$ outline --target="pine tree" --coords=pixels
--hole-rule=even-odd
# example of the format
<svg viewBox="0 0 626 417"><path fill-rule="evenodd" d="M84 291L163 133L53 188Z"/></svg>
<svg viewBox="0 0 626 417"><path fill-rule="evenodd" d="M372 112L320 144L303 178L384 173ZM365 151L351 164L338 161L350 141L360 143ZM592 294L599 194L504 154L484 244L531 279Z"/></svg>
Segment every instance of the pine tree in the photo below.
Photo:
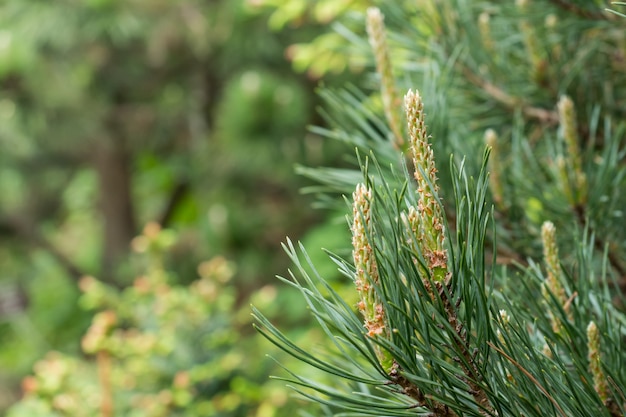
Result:
<svg viewBox="0 0 626 417"><path fill-rule="evenodd" d="M292 372L287 379L301 395L325 406L329 414L391 416L624 416L626 411L623 292L626 282L626 231L622 225L626 200L625 117L626 103L626 21L618 15L621 2L610 12L601 1L544 0L508 2L436 1L394 2L361 15L364 29L348 34L356 47L369 50L374 77L369 87L322 91L331 128L315 130L356 147L355 169L310 168L300 171L321 183L324 203L343 193L351 207L352 256L328 253L343 275L353 282L356 304L346 300L328 280L316 273L304 247L288 241L284 246L296 269L285 281L299 290L329 342L328 352L321 354L295 345L255 308L259 332L293 356L333 377L327 381Z"/></svg>

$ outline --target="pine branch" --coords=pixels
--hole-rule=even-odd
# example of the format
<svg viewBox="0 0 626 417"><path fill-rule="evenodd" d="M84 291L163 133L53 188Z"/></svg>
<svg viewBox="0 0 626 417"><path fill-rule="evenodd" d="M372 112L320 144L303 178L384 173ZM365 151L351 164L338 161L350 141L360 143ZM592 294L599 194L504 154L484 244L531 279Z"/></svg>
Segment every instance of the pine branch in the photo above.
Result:
<svg viewBox="0 0 626 417"><path fill-rule="evenodd" d="M420 97L410 91L405 98L408 124L410 160L401 162L386 138L392 136L391 124L367 109L367 96L356 93L331 95L329 114L334 130L326 135L350 143L370 156L358 173L318 171L317 179L333 191L347 194L358 183L367 183L369 205L363 205L353 212L355 222L369 225L359 235L365 244L352 246L364 255L350 261L333 256L343 275L353 278L361 294L356 312L333 294L321 298L314 282L305 277L307 286L296 284L308 298L312 293L323 308L313 308L331 341L353 346L349 354L342 344L337 352L360 372L336 369L322 359L302 352L280 336L275 336L277 345L315 367L350 381L358 381L352 374L383 376L391 415L408 415L412 412L444 417L509 415L544 416L620 415L625 406L621 400L609 402L623 384L623 373L616 372L626 319L607 299L606 268L600 271L596 254L606 251L607 238L597 235L587 222L595 225L598 234L607 228L614 207L622 207L619 190L624 177L617 167L622 150L618 140L598 159L598 173L588 183L585 176L593 143L582 153L572 100L562 98L556 109L535 106L582 79L578 71L593 62L583 53L571 56L577 70L551 91L542 91L537 79L518 79L519 71L511 71L511 83L483 75L479 52L461 61L456 53L471 47L472 10L444 6L426 15L435 23L428 35L442 34L448 27L451 40L442 40L443 59L460 78L451 88L460 94L444 95L450 106L436 109L450 118L450 131L436 131L435 138L446 151L468 156L469 163L451 164L450 177L444 177L441 195ZM511 153L528 157L529 165L514 159L511 197L525 205L500 203L500 213L491 212L487 204L489 151L485 152L480 168L471 162L473 149L458 141L473 137L472 124L494 126L512 136ZM552 220L567 223L566 240L575 242L578 273L571 273L559 258L554 235L551 246L544 243L545 264L522 260L534 248L532 224ZM494 236L505 228L515 240L516 273L485 263L485 248L490 244L497 257L503 250L489 235L492 220L498 222ZM335 391L329 404L354 412L353 404L368 406L354 391ZM538 131L559 129L562 141L534 141L524 136L529 124ZM609 19L564 0L548 0L581 18ZM588 346L583 327L592 321L598 322L594 348ZM613 271L626 270L612 246L606 255ZM453 128L458 109L462 112L486 120L457 119L467 121L459 130ZM563 34L563 44L554 54L573 51L568 32ZM556 153L563 163L546 163L541 152ZM508 113L522 116L511 134L511 120L501 123ZM600 117L589 122L590 137L596 137ZM543 15L522 15L532 26L543 20ZM468 97L478 106L476 111L464 112ZM525 57L512 52L509 56L512 66ZM602 383L612 378L617 381L610 393ZM519 42L519 37L506 37L503 46ZM577 221L586 232L582 237L575 234ZM328 397L328 392L312 384L307 386ZM351 352L361 352L362 362L355 361ZM362 408L366 415L378 415L374 409ZM508 162L501 154L493 153L503 165ZM598 198L616 198L599 206ZM499 110L492 115L484 114L495 105ZM528 220L522 225L513 224L520 217ZM619 229L610 239L620 242ZM529 82L528 89L516 90L524 82ZM372 278L367 294L363 283ZM408 50L417 44L407 38ZM361 392L369 397L369 386ZM454 50L445 51L447 45L454 45ZM589 365L592 352L595 368ZM609 122L603 128L611 133ZM450 3L462 7L465 2Z"/></svg>
<svg viewBox="0 0 626 417"><path fill-rule="evenodd" d="M593 20L608 20L608 16L601 12L596 12L586 9L580 7L566 0L549 0L554 4L559 7L563 9L580 17Z"/></svg>
<svg viewBox="0 0 626 417"><path fill-rule="evenodd" d="M493 408L488 397L482 387L476 381L483 379L475 361L474 355L468 349L469 345L463 323L460 322L457 315L456 308L451 302L451 291L450 280L445 284L446 290L440 282L435 283L437 288L439 299L443 301L444 309L448 318L448 322L456 334L453 340L457 351L461 353L462 359L458 360L466 376L465 382L469 385L470 392L476 403L480 408L479 412L485 416L493 415Z"/></svg>
<svg viewBox="0 0 626 417"><path fill-rule="evenodd" d="M471 82L478 87L482 88L487 94L510 110L521 109L523 115L530 119L535 119L543 123L550 125L555 125L559 123L559 118L557 112L550 110L530 105L520 98L511 95L501 88L490 82L480 77L472 71L466 66L460 64L463 75Z"/></svg>
<svg viewBox="0 0 626 417"><path fill-rule="evenodd" d="M432 415L435 417L458 417L458 415L446 405L432 399L428 400L421 390L399 372L399 368L396 363L390 373L389 376L393 382L403 388L402 393L417 401L416 407L421 407L426 408L431 411Z"/></svg>

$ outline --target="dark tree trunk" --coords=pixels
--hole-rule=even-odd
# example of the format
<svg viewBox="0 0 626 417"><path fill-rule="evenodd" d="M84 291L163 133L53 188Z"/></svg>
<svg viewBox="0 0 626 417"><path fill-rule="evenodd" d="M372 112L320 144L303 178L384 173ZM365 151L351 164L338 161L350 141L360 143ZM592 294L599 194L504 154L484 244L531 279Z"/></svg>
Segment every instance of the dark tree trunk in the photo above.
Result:
<svg viewBox="0 0 626 417"><path fill-rule="evenodd" d="M99 203L104 229L104 244L102 256L102 265L101 278L108 282L115 282L114 274L118 264L126 258L129 251L129 243L135 235L136 231L132 197L132 184L131 157L121 144L106 140L101 140L95 145L94 162L99 182L100 199Z"/></svg>

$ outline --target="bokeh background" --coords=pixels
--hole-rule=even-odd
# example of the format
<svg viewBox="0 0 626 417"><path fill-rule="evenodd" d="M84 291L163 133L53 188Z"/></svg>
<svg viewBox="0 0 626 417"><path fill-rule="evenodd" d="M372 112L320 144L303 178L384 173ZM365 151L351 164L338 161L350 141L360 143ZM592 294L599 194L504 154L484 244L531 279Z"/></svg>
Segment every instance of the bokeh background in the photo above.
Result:
<svg viewBox="0 0 626 417"><path fill-rule="evenodd" d="M267 353L281 360L282 356L253 331L249 303L256 304L297 337L315 344L316 334L310 327L300 298L274 277L286 274L290 263L280 246L287 236L309 242L311 248L342 249L348 234L343 213L311 209L313 198L300 191L311 183L294 173L294 165L341 167L344 147L316 136L306 126L323 126L316 89L321 81L327 86L361 82L362 59L351 59L340 49L348 43L328 27L339 16L365 7L365 2L332 1L160 0L5 0L0 9L0 412L12 416L248 416L293 415L298 403L289 400L284 384L267 378L281 371ZM324 269L324 253L313 250L312 255ZM328 264L327 277L337 273Z"/></svg>

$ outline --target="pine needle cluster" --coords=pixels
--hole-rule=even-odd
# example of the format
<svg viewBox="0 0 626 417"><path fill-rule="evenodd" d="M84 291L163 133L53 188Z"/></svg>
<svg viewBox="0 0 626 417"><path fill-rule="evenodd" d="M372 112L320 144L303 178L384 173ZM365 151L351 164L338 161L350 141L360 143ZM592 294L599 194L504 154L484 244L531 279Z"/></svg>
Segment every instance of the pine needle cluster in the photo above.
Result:
<svg viewBox="0 0 626 417"><path fill-rule="evenodd" d="M298 359L333 376L331 385L293 372L287 379L301 395L323 405L328 414L388 416L624 416L626 412L626 370L623 365L626 316L620 286L625 280L626 231L620 226L626 186L624 109L626 78L618 69L626 40L623 20L590 2L562 1L520 1L515 4L428 1L418 10L404 3L368 11L366 21L379 88L368 94L383 96L382 116L367 106L368 93L356 88L323 92L332 129L316 131L356 146L355 170L301 169L319 182L327 203L338 193L351 196L352 258L328 253L343 275L352 281L359 300L356 305L347 302L325 278L316 273L304 247L288 241L284 248L296 267L285 282L299 290L329 341L328 353L318 354L295 345L259 311L253 308L261 334ZM403 108L390 107L398 85L407 85ZM404 79L391 79L390 62L407 73ZM406 128L398 129L395 115L404 110ZM505 34L515 22L516 36Z"/></svg>

